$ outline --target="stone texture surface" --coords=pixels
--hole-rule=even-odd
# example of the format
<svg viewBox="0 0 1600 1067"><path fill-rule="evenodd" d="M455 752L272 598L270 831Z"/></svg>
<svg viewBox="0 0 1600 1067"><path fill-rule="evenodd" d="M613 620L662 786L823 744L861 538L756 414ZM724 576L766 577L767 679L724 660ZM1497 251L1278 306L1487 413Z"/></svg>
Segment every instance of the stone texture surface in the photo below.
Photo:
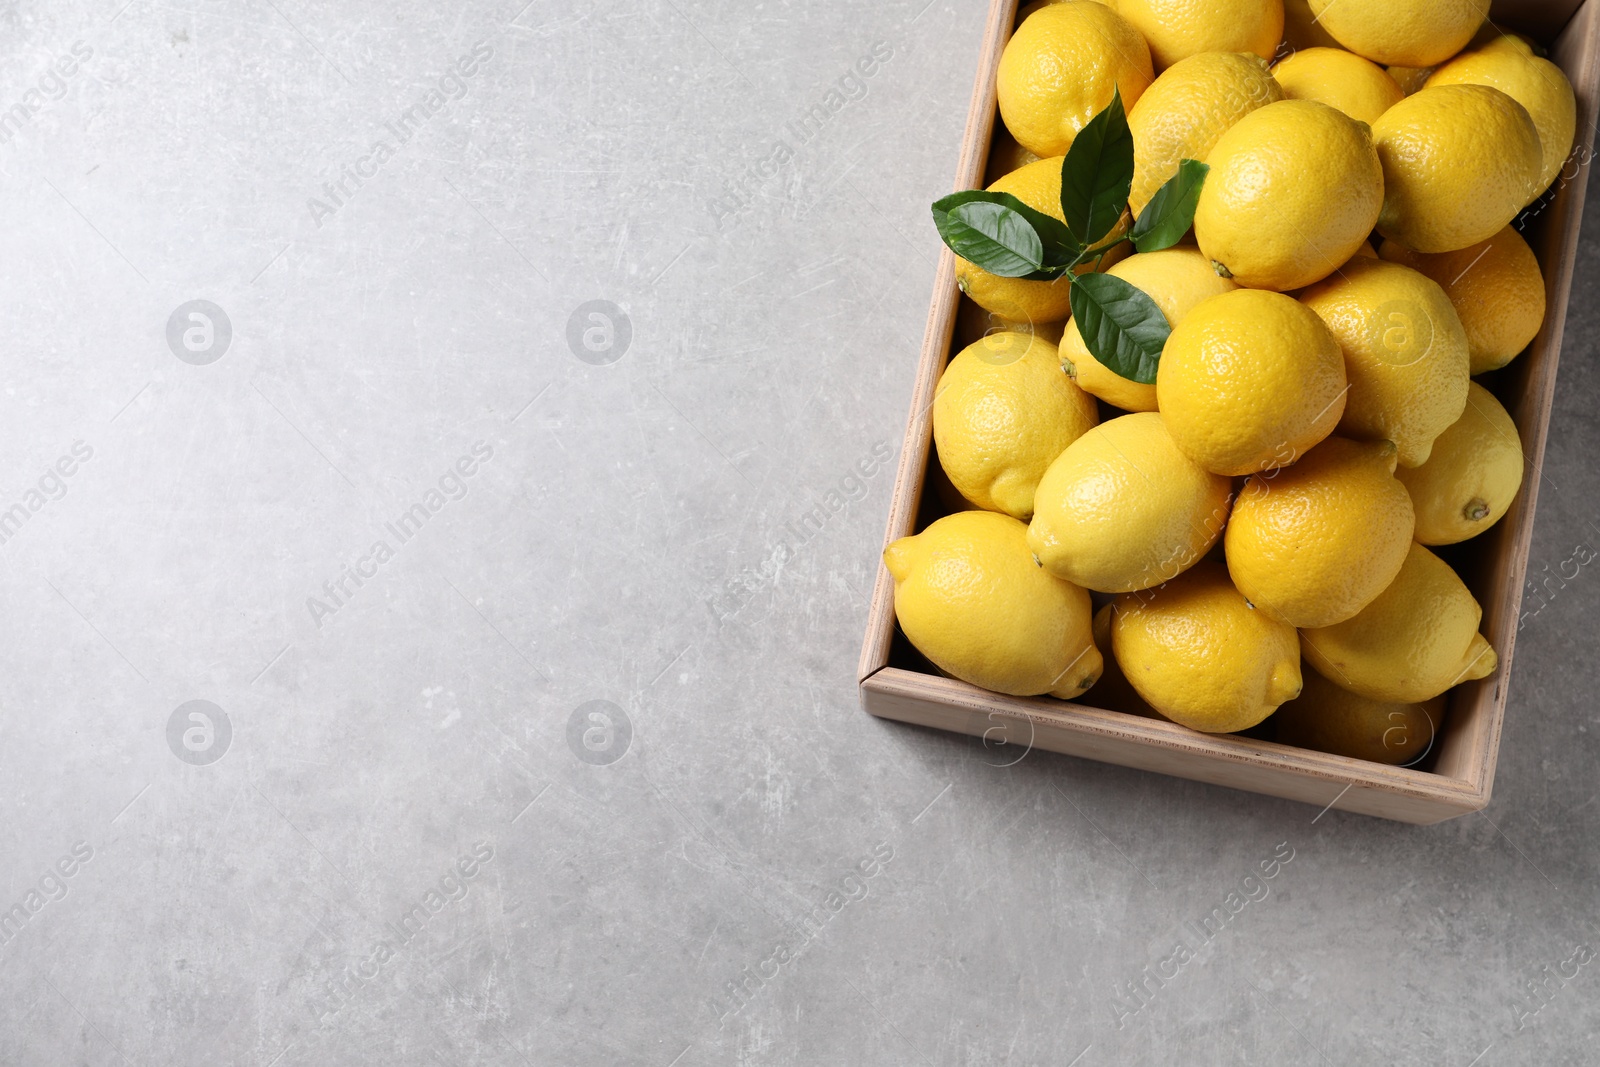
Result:
<svg viewBox="0 0 1600 1067"><path fill-rule="evenodd" d="M858 711L853 673L938 246L925 206L949 187L981 30L981 4L915 0L880 5L607 0L595 2L17 0L0 8L0 111L23 104L0 149L0 274L4 277L0 506L37 504L0 547L5 689L0 698L0 908L23 907L0 934L0 1063L9 1065L670 1064L1592 1064L1600 964L1589 965L1596 870L1600 577L1557 579L1520 640L1495 800L1487 813L1422 830L1035 752L1015 765L973 741L874 721ZM1596 348L1600 256L1591 240L1582 252L1532 558L1552 572L1600 537ZM791 522L836 492L828 523L775 566ZM1225 922L1206 918L1234 892L1251 900Z"/></svg>

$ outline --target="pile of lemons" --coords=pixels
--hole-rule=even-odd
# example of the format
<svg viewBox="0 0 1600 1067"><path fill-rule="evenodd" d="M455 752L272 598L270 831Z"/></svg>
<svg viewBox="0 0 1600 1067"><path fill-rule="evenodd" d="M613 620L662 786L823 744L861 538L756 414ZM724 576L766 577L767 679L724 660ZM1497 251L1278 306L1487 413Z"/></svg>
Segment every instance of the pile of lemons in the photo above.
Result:
<svg viewBox="0 0 1600 1067"><path fill-rule="evenodd" d="M1474 376L1505 366L1531 343L1546 314L1541 268L1512 221L1555 181L1574 143L1575 99L1569 80L1527 40L1487 22L1488 0L1058 0L1025 7L997 70L999 113L988 187L1061 219L1062 159L1087 123L1119 95L1135 150L1126 227L1187 158L1209 166L1184 243L1155 252L1115 251L1093 266L1147 293L1171 326L1152 382L1133 381L1097 361L1070 316L1071 272L1055 280L998 276L958 257L959 287L982 311L987 334L949 360L931 413L938 463L931 475L952 513L885 549L902 632L942 673L1003 694L1074 699L1218 733L1248 730L1272 716L1279 741L1395 764L1418 759L1430 746L1451 686L1491 675L1498 658L1479 630L1481 608L1454 569L1431 549L1477 536L1506 514L1521 486L1525 459L1512 417Z"/></svg>

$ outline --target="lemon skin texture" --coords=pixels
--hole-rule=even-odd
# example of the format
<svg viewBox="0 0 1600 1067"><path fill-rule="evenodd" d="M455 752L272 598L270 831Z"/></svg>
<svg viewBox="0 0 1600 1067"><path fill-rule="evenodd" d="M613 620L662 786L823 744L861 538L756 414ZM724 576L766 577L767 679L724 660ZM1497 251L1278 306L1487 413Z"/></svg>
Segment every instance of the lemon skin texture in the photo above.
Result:
<svg viewBox="0 0 1600 1067"><path fill-rule="evenodd" d="M1026 526L1016 519L989 511L967 511L941 518L920 533L891 543L884 551L884 562L895 582L895 610L900 626L913 645L939 669L962 681L1006 695L1074 697L1092 686L1100 674L1103 658L1092 642L1090 598L1084 590L1049 575L1036 564L1026 545Z"/></svg>
<svg viewBox="0 0 1600 1067"><path fill-rule="evenodd" d="M1355 54L1336 48L1309 48L1297 52L1273 65L1272 73L1288 99L1313 100L1332 106L1352 118L1370 125L1390 107L1405 96L1401 88L1383 68Z"/></svg>
<svg viewBox="0 0 1600 1067"><path fill-rule="evenodd" d="M1453 251L1492 237L1539 193L1543 150L1533 119L1521 104L1495 87L1473 84L1429 85L1391 107L1371 127L1383 174L1383 205L1375 226L1382 235L1418 252L1436 253Z"/></svg>
<svg viewBox="0 0 1600 1067"><path fill-rule="evenodd" d="M1478 630L1482 609L1454 571L1427 548L1413 544L1397 578L1370 604L1350 620L1327 627L1301 629L1302 649L1307 661L1328 680L1368 699L1397 703L1430 701L1458 683L1487 677L1497 667L1497 655Z"/></svg>
<svg viewBox="0 0 1600 1067"><path fill-rule="evenodd" d="M1193 308L1208 298L1239 288L1235 282L1219 277L1195 247L1182 245L1167 249L1131 255L1104 272L1129 282L1152 299L1172 328L1179 324ZM1128 380L1101 364L1089 351L1075 322L1066 324L1060 344L1060 359L1080 388L1118 409L1133 412L1158 410L1155 385Z"/></svg>
<svg viewBox="0 0 1600 1067"><path fill-rule="evenodd" d="M1345 362L1338 343L1321 319L1294 298L1275 292L1241 289L1208 299L1191 310L1166 341L1158 369L1156 386L1160 412L1177 446L1206 470L1223 475L1248 475L1290 464L1330 434L1343 415L1346 399Z"/></svg>
<svg viewBox="0 0 1600 1067"><path fill-rule="evenodd" d="M1417 519L1415 539L1423 545L1454 544L1476 536L1500 520L1514 501L1524 478L1525 457L1516 425L1499 401L1485 388L1473 381L1462 417L1436 439L1428 461L1418 467L1398 473L1412 500Z"/></svg>
<svg viewBox="0 0 1600 1067"><path fill-rule="evenodd" d="M1454 252L1429 254L1417 253L1393 241L1385 240L1380 251L1382 258L1413 268L1441 285L1461 321L1467 339L1471 374L1476 375L1505 366L1532 342L1542 325L1546 314L1546 290L1539 263L1526 242L1514 228L1509 225L1488 240Z"/></svg>
<svg viewBox="0 0 1600 1067"><path fill-rule="evenodd" d="M1336 109L1314 100L1285 100L1258 108L1237 121L1219 139L1205 160L1211 168L1197 202L1193 228L1199 248L1223 274L1250 288L1295 290L1322 278L1349 259L1371 232L1384 202L1384 174L1367 127Z"/></svg>
<svg viewBox="0 0 1600 1067"><path fill-rule="evenodd" d="M1205 561L1157 589L1120 595L1114 603L1112 650L1119 667L1137 693L1161 715L1196 731L1227 734L1255 726L1301 691L1300 653L1296 630L1251 607L1231 583L1224 567Z"/></svg>
<svg viewBox="0 0 1600 1067"><path fill-rule="evenodd" d="M1308 0L1313 17L1344 47L1377 63L1407 67L1429 67L1444 62L1468 44L1488 17L1490 0Z"/></svg>
<svg viewBox="0 0 1600 1067"><path fill-rule="evenodd" d="M1002 53L996 76L997 103L1005 126L1021 146L1042 158L1065 155L1079 131L1119 93L1125 108L1132 107L1154 78L1149 49L1140 33L1109 6L1092 2L1052 3L1032 13L1017 27Z"/></svg>
<svg viewBox="0 0 1600 1067"><path fill-rule="evenodd" d="M1029 548L1047 571L1060 578L1100 592L1122 592L1145 589L1171 579L1201 559L1221 535L1228 518L1231 490L1229 479L1206 472L1177 448L1158 413L1137 413L1110 420L1082 436L1057 457L1039 484L1028 534Z"/></svg>
<svg viewBox="0 0 1600 1067"><path fill-rule="evenodd" d="M1342 435L1364 440L1392 441L1398 448L1400 467L1415 467L1426 461L1434 439L1459 418L1465 405L1470 368L1465 332L1453 307L1439 285L1411 268L1379 259L1356 258L1335 275L1307 289L1299 299L1327 324L1343 353L1350 391L1339 426Z"/></svg>
<svg viewBox="0 0 1600 1067"><path fill-rule="evenodd" d="M1395 478L1396 450L1391 443L1356 442L1332 435L1292 466L1252 477L1238 496L1226 535L1225 548L1229 569L1236 586L1255 606L1297 627L1323 627L1352 617L1381 593L1398 573L1408 553L1414 530L1414 511L1405 487Z"/></svg>
<svg viewBox="0 0 1600 1067"><path fill-rule="evenodd" d="M1345 690L1303 664L1302 669L1304 687L1299 697L1282 705L1273 717L1274 737L1279 743L1389 765L1407 765L1427 754L1442 723L1446 708L1443 696L1416 703L1398 703L1373 700Z"/></svg>
<svg viewBox="0 0 1600 1067"><path fill-rule="evenodd" d="M1179 61L1162 73L1127 114L1134 145L1135 170L1128 203L1136 217L1184 159L1205 160L1222 134L1245 115L1258 108L1284 99L1284 92L1269 73L1266 61L1255 54L1231 52L1202 52Z"/></svg>
<svg viewBox="0 0 1600 1067"><path fill-rule="evenodd" d="M963 349L947 366L938 383L932 411L933 433L940 461L956 490L977 506L1025 520L1033 514L1035 488L1053 459L1098 421L1096 404L1061 369L1057 347L1037 335L1006 332L988 336Z"/></svg>
<svg viewBox="0 0 1600 1067"><path fill-rule="evenodd" d="M1517 101L1528 111L1538 133L1541 147L1541 165L1533 196L1549 187L1560 172L1573 145L1576 128L1576 102L1573 87L1564 72L1551 61L1535 55L1526 41L1518 37L1501 35L1479 49L1465 52L1439 67L1428 79L1426 85L1477 84L1495 87Z"/></svg>

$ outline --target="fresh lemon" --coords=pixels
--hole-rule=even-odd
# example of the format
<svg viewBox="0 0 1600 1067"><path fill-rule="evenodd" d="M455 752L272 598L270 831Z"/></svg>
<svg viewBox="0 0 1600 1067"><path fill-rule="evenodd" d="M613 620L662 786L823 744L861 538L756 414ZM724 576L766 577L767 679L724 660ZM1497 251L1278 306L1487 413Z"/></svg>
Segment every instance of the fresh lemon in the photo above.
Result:
<svg viewBox="0 0 1600 1067"><path fill-rule="evenodd" d="M1475 84L1429 85L1391 107L1373 124L1372 134L1383 169L1383 205L1376 226L1381 234L1417 251L1433 253L1452 251L1488 239L1504 227L1538 193L1543 153L1538 132L1525 107L1497 88Z"/></svg>
<svg viewBox="0 0 1600 1067"><path fill-rule="evenodd" d="M1121 670L1137 693L1162 715L1189 728L1210 733L1236 732L1256 725L1301 691L1300 656L1296 630L1251 607L1231 582L1224 567L1204 561L1157 589L1120 595L1114 603L1112 650Z"/></svg>
<svg viewBox="0 0 1600 1067"><path fill-rule="evenodd" d="M1284 99L1284 93L1268 72L1267 62L1257 55L1233 52L1202 52L1179 61L1160 74L1128 114L1128 123L1134 144L1135 170L1128 203L1137 216L1164 183L1173 176L1183 158L1204 161L1222 134L1243 116L1260 107Z"/></svg>
<svg viewBox="0 0 1600 1067"><path fill-rule="evenodd" d="M1301 630L1302 648L1307 660L1327 679L1352 692L1379 701L1410 703L1431 700L1456 684L1489 676L1497 665L1496 653L1478 631L1482 609L1454 571L1428 549L1414 543L1395 581L1355 617L1329 627Z"/></svg>
<svg viewBox="0 0 1600 1067"><path fill-rule="evenodd" d="M1228 519L1230 480L1204 471L1177 448L1158 413L1146 412L1115 418L1082 435L1055 459L1039 484L1027 542L1044 569L1059 578L1102 592L1128 592L1161 584L1196 563L1218 539Z"/></svg>
<svg viewBox="0 0 1600 1067"><path fill-rule="evenodd" d="M1357 442L1331 435L1292 466L1251 477L1237 499L1224 541L1228 568L1236 586L1254 605L1297 627L1323 627L1350 618L1374 599L1396 576L1408 553L1414 529L1413 507L1405 488L1395 477L1396 451L1392 443Z"/></svg>
<svg viewBox="0 0 1600 1067"><path fill-rule="evenodd" d="M1335 39L1315 18L1310 9L1309 0L1284 0L1284 43L1291 52L1316 47L1340 47Z"/></svg>
<svg viewBox="0 0 1600 1067"><path fill-rule="evenodd" d="M1559 66L1534 54L1527 42L1519 37L1499 35L1479 49L1465 52L1441 66L1427 79L1427 86L1474 84L1496 87L1524 107L1532 119L1539 136L1542 163L1530 201L1554 181L1572 148L1576 126L1576 104L1573 86Z"/></svg>
<svg viewBox="0 0 1600 1067"><path fill-rule="evenodd" d="M1083 702L1093 706L1148 718L1164 718L1142 698L1123 674L1114 656L1109 654L1111 647L1111 629L1114 607L1113 603L1106 603L1094 615L1092 627L1093 638L1097 647L1105 651L1102 674Z"/></svg>
<svg viewBox="0 0 1600 1067"><path fill-rule="evenodd" d="M1417 514L1416 541L1426 545L1452 544L1474 537L1497 522L1507 511L1521 487L1525 458L1517 428L1507 411L1489 391L1474 381L1470 386L1466 408L1461 418L1437 438L1428 462L1414 469L1401 471L1399 477L1409 492Z"/></svg>
<svg viewBox="0 0 1600 1067"><path fill-rule="evenodd" d="M1149 50L1141 33L1105 4L1078 2L1049 4L1030 15L1018 27L1002 53L997 72L997 101L1004 124L1020 145L1041 157L1064 156L1079 131L1120 92L1124 107L1132 107L1153 79Z"/></svg>
<svg viewBox="0 0 1600 1067"><path fill-rule="evenodd" d="M1338 48L1306 48L1280 61L1272 69L1272 74L1288 99L1319 101L1335 108L1352 118L1370 125L1385 111L1405 96L1398 84L1383 68L1364 58Z"/></svg>
<svg viewBox="0 0 1600 1067"><path fill-rule="evenodd" d="M1238 288L1236 283L1218 276L1198 250L1189 245L1145 253L1137 253L1111 267L1106 273L1125 280L1151 298L1171 326L1177 326L1193 308L1209 297ZM1158 407L1155 385L1130 381L1102 365L1088 350L1075 322L1068 322L1060 342L1060 358L1080 388L1111 405L1127 411L1155 411Z"/></svg>
<svg viewBox="0 0 1600 1067"><path fill-rule="evenodd" d="M1053 280L1032 280L995 276L963 258L956 257L956 278L961 291L981 307L1007 320L1026 323L1045 323L1066 320L1070 315L1070 279L1065 275ZM1056 157L1029 163L995 181L988 187L989 191L1009 193L1034 209L1064 221L1060 198L1062 158Z"/></svg>
<svg viewBox="0 0 1600 1067"><path fill-rule="evenodd" d="M1296 289L1321 279L1347 260L1370 233L1384 201L1383 174L1367 128L1336 109L1312 100L1285 100L1251 111L1223 134L1205 160L1211 168L1198 200L1193 224L1198 245L1220 272L1248 287L1279 290Z"/></svg>
<svg viewBox="0 0 1600 1067"><path fill-rule="evenodd" d="M921 533L892 542L884 551L884 562L895 582L895 610L900 626L911 643L938 668L957 679L997 692L1017 696L1052 695L1068 699L1091 687L1101 672L1102 659L1091 638L1091 607L1088 593L1041 570L1027 548L1025 524L1008 516L986 511L967 511L939 519Z"/></svg>
<svg viewBox="0 0 1600 1067"><path fill-rule="evenodd" d="M1040 336L1004 331L986 337L965 348L952 359L938 382L932 411L933 433L941 463L960 495L976 505L1026 521L1034 511L1034 489L1054 458L1098 421L1095 401L1073 383L1061 368L1057 348Z"/></svg>
<svg viewBox="0 0 1600 1067"><path fill-rule="evenodd" d="M1162 71L1193 55L1206 52L1249 52L1266 59L1272 56L1282 37L1284 25L1283 0L1116 0L1114 7L1147 39L1156 71Z"/></svg>
<svg viewBox="0 0 1600 1067"><path fill-rule="evenodd" d="M1158 368L1156 387L1160 413L1179 448L1207 470L1224 475L1246 475L1290 464L1328 435L1338 423L1345 406L1345 367L1337 341L1317 316L1290 296L1261 290L1241 289L1208 299L1192 309L1167 339Z"/></svg>
<svg viewBox="0 0 1600 1067"><path fill-rule="evenodd" d="M1350 391L1339 426L1342 435L1364 440L1388 440L1398 446L1401 467L1415 467L1426 461L1434 439L1459 418L1466 401L1469 366L1466 337L1457 314L1439 285L1411 268L1379 259L1355 258L1336 275L1305 290L1300 301L1324 321L1342 349Z"/></svg>
<svg viewBox="0 0 1600 1067"><path fill-rule="evenodd" d="M1466 46L1488 16L1490 0L1310 0L1310 9L1316 19L1342 46L1379 64L1424 67L1440 64Z"/></svg>
<svg viewBox="0 0 1600 1067"><path fill-rule="evenodd" d="M1309 667L1302 667L1304 687L1299 697L1282 705L1273 717L1274 737L1280 743L1390 765L1407 765L1427 753L1443 721L1446 703L1442 696L1416 703L1394 703L1369 699L1337 686Z"/></svg>
<svg viewBox="0 0 1600 1067"><path fill-rule="evenodd" d="M1383 241L1381 257L1415 269L1441 285L1461 321L1467 339L1471 374L1477 375L1506 365L1531 343L1542 325L1546 310L1546 290L1539 263L1526 242L1514 228L1508 225L1486 241L1452 252L1426 254L1414 252L1395 241Z"/></svg>
<svg viewBox="0 0 1600 1067"><path fill-rule="evenodd" d="M1405 96L1410 96L1424 87L1427 80L1433 72L1434 67L1407 67L1392 65L1386 68L1387 72L1400 88Z"/></svg>

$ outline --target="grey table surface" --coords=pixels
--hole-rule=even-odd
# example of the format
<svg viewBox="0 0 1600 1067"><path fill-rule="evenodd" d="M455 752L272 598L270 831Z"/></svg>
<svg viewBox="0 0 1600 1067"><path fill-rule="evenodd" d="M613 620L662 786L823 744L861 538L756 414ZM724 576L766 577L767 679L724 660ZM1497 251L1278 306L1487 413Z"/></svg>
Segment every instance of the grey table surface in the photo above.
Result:
<svg viewBox="0 0 1600 1067"><path fill-rule="evenodd" d="M714 1064L1593 1064L1600 1011L1595 920L1600 581L1589 573L1600 510L1595 218L1581 252L1532 556L1545 588L1519 639L1495 797L1488 811L1425 830L1038 752L1017 762L974 741L873 720L858 710L854 671L938 249L926 205L950 186L984 16L978 2L784 3L344 0L16 0L0 6L0 272L4 279L0 669L0 1065Z"/></svg>

